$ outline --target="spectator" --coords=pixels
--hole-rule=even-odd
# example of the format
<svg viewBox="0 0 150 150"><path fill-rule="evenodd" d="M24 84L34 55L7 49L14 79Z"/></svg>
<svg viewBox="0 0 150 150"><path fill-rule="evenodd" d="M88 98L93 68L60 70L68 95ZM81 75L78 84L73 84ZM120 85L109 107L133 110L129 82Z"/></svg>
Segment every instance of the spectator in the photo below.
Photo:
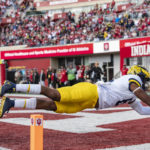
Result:
<svg viewBox="0 0 150 150"><path fill-rule="evenodd" d="M56 88L56 86L58 79L57 81L57 76L56 69L52 69L52 73L51 77L52 87L55 88Z"/></svg>
<svg viewBox="0 0 150 150"><path fill-rule="evenodd" d="M99 66L99 64L97 61L94 65L94 67L92 69L92 79L93 83L96 83L97 81L101 81L101 75L103 74L102 70Z"/></svg>
<svg viewBox="0 0 150 150"><path fill-rule="evenodd" d="M19 84L20 83L22 79L22 75L20 71L21 70L16 70L15 75L15 80L16 84Z"/></svg>
<svg viewBox="0 0 150 150"><path fill-rule="evenodd" d="M33 69L31 69L29 77L29 81L32 85L33 81Z"/></svg>
<svg viewBox="0 0 150 150"><path fill-rule="evenodd" d="M45 86L45 81L46 75L45 77L44 69L42 69L40 75L40 84L43 86Z"/></svg>
<svg viewBox="0 0 150 150"><path fill-rule="evenodd" d="M112 0L111 7L111 12L114 8L115 4L115 0Z"/></svg>
<svg viewBox="0 0 150 150"><path fill-rule="evenodd" d="M86 66L84 74L84 77L85 81L90 82L91 82L91 70L90 66Z"/></svg>
<svg viewBox="0 0 150 150"><path fill-rule="evenodd" d="M33 74L33 83L35 84L39 84L39 74L37 70L38 69L34 69Z"/></svg>
<svg viewBox="0 0 150 150"><path fill-rule="evenodd" d="M68 81L70 86L76 83L76 69L72 67L74 66L71 64L70 63L68 70L67 68Z"/></svg>
<svg viewBox="0 0 150 150"><path fill-rule="evenodd" d="M21 82L26 82L27 78L27 76L26 69L21 69L20 71L22 76L22 80L24 80Z"/></svg>
<svg viewBox="0 0 150 150"><path fill-rule="evenodd" d="M77 81L79 82L83 82L84 80L84 75L85 67L81 65L80 65L78 70L77 71Z"/></svg>
<svg viewBox="0 0 150 150"><path fill-rule="evenodd" d="M121 71L122 72L122 76L125 75L127 75L128 69L126 66L126 64L123 64L123 67Z"/></svg>
<svg viewBox="0 0 150 150"><path fill-rule="evenodd" d="M64 66L61 66L61 80L60 78L61 87L63 87L67 85L67 72Z"/></svg>
<svg viewBox="0 0 150 150"><path fill-rule="evenodd" d="M47 71L48 86L51 87L52 86L51 82L52 70L51 66L50 65Z"/></svg>
<svg viewBox="0 0 150 150"><path fill-rule="evenodd" d="M58 88L61 87L61 69L58 69L57 74L57 86Z"/></svg>
<svg viewBox="0 0 150 150"><path fill-rule="evenodd" d="M105 63L102 67L103 69L103 81L106 82L107 82L107 68L105 67L107 67Z"/></svg>

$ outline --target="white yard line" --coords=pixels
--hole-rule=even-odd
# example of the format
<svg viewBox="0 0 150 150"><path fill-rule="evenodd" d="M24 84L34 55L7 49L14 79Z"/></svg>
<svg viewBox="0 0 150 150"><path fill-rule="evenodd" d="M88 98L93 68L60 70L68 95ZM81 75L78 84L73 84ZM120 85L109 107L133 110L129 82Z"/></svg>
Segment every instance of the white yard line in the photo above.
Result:
<svg viewBox="0 0 150 150"><path fill-rule="evenodd" d="M82 133L97 132L110 131L115 130L117 129L109 128L103 128L103 125L111 124L115 123L119 123L129 121L147 118L149 118L149 116L141 115L132 110L130 111L125 111L102 114L96 113L84 112L80 112L73 114L70 115L75 116L80 116L78 117L72 118L68 118L56 120L45 120L44 123L44 128L54 130L66 132L77 133ZM30 126L31 121L30 120L29 118L23 118L18 117L20 118L4 118L0 119L0 122L12 123L13 124L25 125ZM15 113L44 113L53 114L54 112L47 111L41 110L36 111L34 110L17 110L15 111L15 110L10 112ZM86 128L85 126L86 123ZM90 119L90 123L89 121ZM61 123L61 127L60 125Z"/></svg>
<svg viewBox="0 0 150 150"><path fill-rule="evenodd" d="M146 143L144 144L136 145L128 146L124 146L112 148L100 149L95 149L98 150L150 150L150 143Z"/></svg>
<svg viewBox="0 0 150 150"><path fill-rule="evenodd" d="M3 148L5 147L0 147L0 150L10 150L12 149Z"/></svg>
<svg viewBox="0 0 150 150"><path fill-rule="evenodd" d="M9 113L43 113L52 114L56 114L56 113L52 111L42 110L10 110ZM117 108L112 108L100 110L101 111L116 110L129 110L129 109L133 110L129 107L115 107ZM86 109L85 111L84 109L84 112L89 111L94 111L95 110L96 113L96 110L94 109ZM78 114L76 113L72 114L62 114L65 115L73 115L78 116Z"/></svg>

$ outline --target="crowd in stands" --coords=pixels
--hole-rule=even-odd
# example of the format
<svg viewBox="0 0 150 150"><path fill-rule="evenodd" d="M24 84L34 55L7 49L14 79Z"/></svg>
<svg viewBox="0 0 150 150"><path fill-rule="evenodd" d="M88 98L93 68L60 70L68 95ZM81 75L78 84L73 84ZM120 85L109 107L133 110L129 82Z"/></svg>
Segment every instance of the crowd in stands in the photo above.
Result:
<svg viewBox="0 0 150 150"><path fill-rule="evenodd" d="M14 24L9 24L8 26L0 28L0 46L24 45L28 45L30 47L34 47L56 45L74 44L90 42L96 42L104 40L122 39L130 38L146 36L150 35L150 18L148 13L146 10L150 8L150 4L149 0L145 0L141 6L135 7L131 5L130 9L128 9L128 12L118 13L114 12L114 7L115 3L104 9L103 9L96 4L95 8L88 12L89 13L82 12L79 16L77 21L75 21L74 16L70 11L66 18L58 21L53 19L47 15L30 16L26 16L22 19L19 15ZM20 11L22 11L26 8L28 4L24 4Z"/></svg>
<svg viewBox="0 0 150 150"><path fill-rule="evenodd" d="M8 8L15 4L15 1L17 0L0 0L0 18L4 15L7 9Z"/></svg>
<svg viewBox="0 0 150 150"><path fill-rule="evenodd" d="M106 67L104 64L102 70L99 66L99 63L97 62L92 66L87 66L81 65L74 67L73 66L71 63L68 68L66 68L63 66L61 66L61 68L57 70L53 68L50 67L46 70L42 69L39 73L37 69L26 70L24 69L19 69L15 72L14 77L16 79L14 79L16 83L23 83L38 84L45 85L46 81L48 84L46 84L50 87L56 88L57 87L61 87L71 85L77 84L76 83L85 81L95 83L98 81L102 81L101 80L105 82L107 81Z"/></svg>
<svg viewBox="0 0 150 150"><path fill-rule="evenodd" d="M10 17L15 17L17 20L17 16L18 18L21 14L21 12L24 12L33 2L33 0L19 0L21 1L15 0L0 0L0 18L2 18L5 14L7 9L9 9L12 5L12 10L8 15L7 13L5 17L7 18Z"/></svg>
<svg viewBox="0 0 150 150"><path fill-rule="evenodd" d="M15 11L11 11L11 13L6 17L13 17L17 18L21 16L21 12L22 14L30 5L31 2L32 4L33 0L23 0L20 4L19 1L17 1L14 3L14 7Z"/></svg>

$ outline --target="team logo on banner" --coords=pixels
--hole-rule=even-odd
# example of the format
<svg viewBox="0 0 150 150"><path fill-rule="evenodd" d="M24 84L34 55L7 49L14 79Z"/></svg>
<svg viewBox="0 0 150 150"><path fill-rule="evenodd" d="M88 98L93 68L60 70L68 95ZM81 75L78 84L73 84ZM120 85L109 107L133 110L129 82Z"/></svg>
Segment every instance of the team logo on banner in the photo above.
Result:
<svg viewBox="0 0 150 150"><path fill-rule="evenodd" d="M109 50L109 43L104 43L104 50Z"/></svg>
<svg viewBox="0 0 150 150"><path fill-rule="evenodd" d="M44 121L40 118L37 118L36 121L36 126L42 126L43 122Z"/></svg>

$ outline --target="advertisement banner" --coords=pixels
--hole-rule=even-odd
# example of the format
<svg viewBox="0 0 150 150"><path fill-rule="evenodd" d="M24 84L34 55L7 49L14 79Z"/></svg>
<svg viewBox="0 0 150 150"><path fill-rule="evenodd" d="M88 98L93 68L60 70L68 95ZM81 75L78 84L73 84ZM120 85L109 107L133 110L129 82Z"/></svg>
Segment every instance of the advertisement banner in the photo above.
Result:
<svg viewBox="0 0 150 150"><path fill-rule="evenodd" d="M100 53L104 53L119 52L120 51L120 47L119 40L115 40L113 41L108 41L102 42L94 43L94 54Z"/></svg>
<svg viewBox="0 0 150 150"><path fill-rule="evenodd" d="M130 39L124 40L120 40L120 56L124 58L133 57L147 56L150 55L149 49L150 49L149 45L150 43L150 37L147 37L143 38Z"/></svg>
<svg viewBox="0 0 150 150"><path fill-rule="evenodd" d="M66 5L73 4L74 2L74 4L86 2L99 1L97 0L53 0L49 1L46 1L34 3L35 6L38 7L42 7L53 6Z"/></svg>
<svg viewBox="0 0 150 150"><path fill-rule="evenodd" d="M84 55L89 54L93 54L93 43L89 43L87 44L71 45L64 46L50 47L39 48L25 49L19 50L3 51L1 53L1 59L7 60L12 59L19 59L32 58L49 57L67 56Z"/></svg>
<svg viewBox="0 0 150 150"><path fill-rule="evenodd" d="M142 38L138 38L130 39L120 40L120 48L129 47L141 44L148 42L150 42L150 37L146 37Z"/></svg>
<svg viewBox="0 0 150 150"><path fill-rule="evenodd" d="M128 39L124 40L120 40L120 65L122 69L123 63L125 58L135 57L150 56L150 37L144 37L144 38Z"/></svg>

